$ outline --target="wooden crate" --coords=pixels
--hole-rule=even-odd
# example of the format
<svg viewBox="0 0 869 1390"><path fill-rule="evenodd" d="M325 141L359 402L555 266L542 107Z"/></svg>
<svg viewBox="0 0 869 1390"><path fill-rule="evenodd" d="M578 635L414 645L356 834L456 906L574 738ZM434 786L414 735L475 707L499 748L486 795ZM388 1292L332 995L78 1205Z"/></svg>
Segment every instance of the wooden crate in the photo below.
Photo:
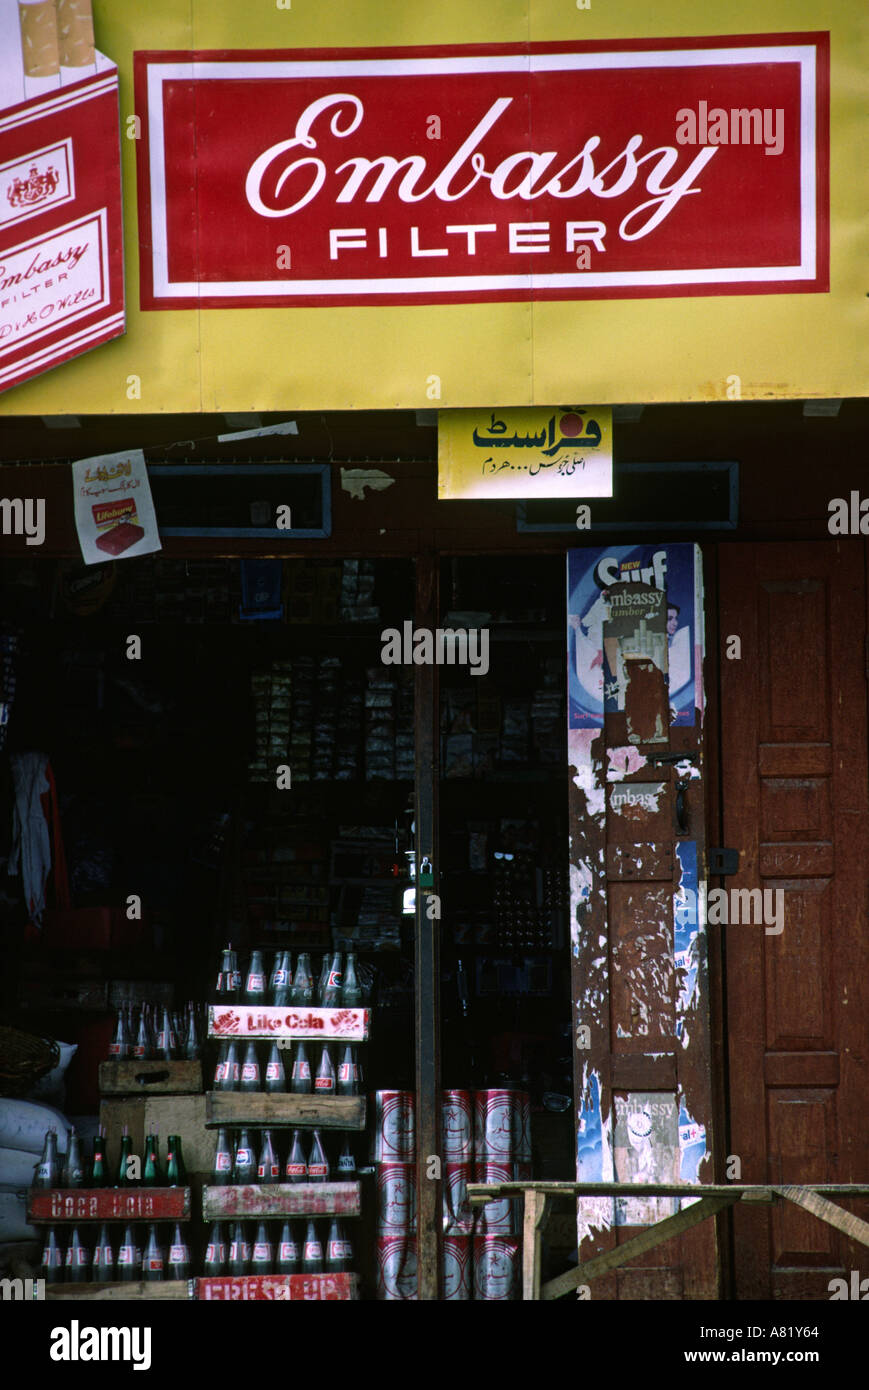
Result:
<svg viewBox="0 0 869 1390"><path fill-rule="evenodd" d="M191 1207L190 1187L166 1187L160 1188L115 1189L111 1188L87 1189L29 1189L27 1202L28 1222L43 1223L91 1221L185 1221L190 1219Z"/></svg>
<svg viewBox="0 0 869 1390"><path fill-rule="evenodd" d="M99 1064L99 1088L102 1095L158 1094L200 1093L203 1089L201 1061L165 1061L109 1060Z"/></svg>
<svg viewBox="0 0 869 1390"><path fill-rule="evenodd" d="M230 1218L249 1219L262 1219L270 1217L314 1217L336 1215L342 1217L354 1217L360 1215L360 1182L328 1182L290 1184L205 1186L202 1193L202 1213L206 1221Z"/></svg>
<svg viewBox="0 0 869 1390"><path fill-rule="evenodd" d="M366 1101L364 1096L348 1096L321 1098L313 1095L225 1092L206 1093L206 1123L211 1126L272 1126L313 1127L329 1129L364 1130L366 1121Z"/></svg>
<svg viewBox="0 0 869 1390"><path fill-rule="evenodd" d="M268 1038L359 1043L369 1039L370 1010L361 1008L319 1008L303 1006L253 1006L230 1004L208 1006L208 1036L220 1039L245 1039Z"/></svg>
<svg viewBox="0 0 869 1390"><path fill-rule="evenodd" d="M150 1095L101 1099L100 1118L106 1135L109 1164L112 1172L120 1150L120 1139L124 1125L128 1126L133 1152L144 1159L145 1138L152 1126L159 1133L161 1158L165 1163L166 1141L170 1133L181 1136L183 1155L188 1174L205 1176L211 1174L216 1148L216 1132L206 1128L206 1107L204 1094L192 1095Z"/></svg>
<svg viewBox="0 0 869 1390"><path fill-rule="evenodd" d="M195 1280L195 1297L202 1301L358 1301L359 1276L351 1273L336 1274L230 1277L201 1278Z"/></svg>
<svg viewBox="0 0 869 1390"><path fill-rule="evenodd" d="M72 1300L93 1301L116 1300L150 1301L187 1300L193 1297L194 1280L166 1280L157 1282L134 1281L128 1282L65 1284L46 1286L46 1300Z"/></svg>

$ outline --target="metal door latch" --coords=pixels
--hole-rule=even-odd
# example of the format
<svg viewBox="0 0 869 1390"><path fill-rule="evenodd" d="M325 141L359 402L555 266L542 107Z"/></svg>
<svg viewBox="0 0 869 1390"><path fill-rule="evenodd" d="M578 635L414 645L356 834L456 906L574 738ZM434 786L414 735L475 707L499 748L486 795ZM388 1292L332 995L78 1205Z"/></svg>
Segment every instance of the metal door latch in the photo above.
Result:
<svg viewBox="0 0 869 1390"><path fill-rule="evenodd" d="M733 875L739 872L739 861L740 851L735 849L719 847L707 848L708 875L712 877Z"/></svg>

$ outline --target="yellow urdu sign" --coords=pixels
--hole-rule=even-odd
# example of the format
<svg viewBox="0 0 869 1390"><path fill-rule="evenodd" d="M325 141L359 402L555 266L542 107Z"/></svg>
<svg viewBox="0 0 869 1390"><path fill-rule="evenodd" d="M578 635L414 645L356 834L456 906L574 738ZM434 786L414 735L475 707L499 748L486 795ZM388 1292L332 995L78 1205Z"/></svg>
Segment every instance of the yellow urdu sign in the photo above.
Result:
<svg viewBox="0 0 869 1390"><path fill-rule="evenodd" d="M438 449L439 462L438 499L476 499L591 498L612 496L612 409L605 406L585 407L444 411L439 414Z"/></svg>

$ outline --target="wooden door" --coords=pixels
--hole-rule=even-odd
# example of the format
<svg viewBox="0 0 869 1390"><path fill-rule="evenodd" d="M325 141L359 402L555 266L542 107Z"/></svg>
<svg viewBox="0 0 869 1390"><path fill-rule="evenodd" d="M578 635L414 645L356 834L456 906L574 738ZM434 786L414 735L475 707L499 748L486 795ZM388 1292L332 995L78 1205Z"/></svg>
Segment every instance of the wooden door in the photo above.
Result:
<svg viewBox="0 0 869 1390"><path fill-rule="evenodd" d="M740 544L720 546L722 843L741 851L739 875L721 881L729 889L764 889L782 896L766 900L783 908L781 923L733 923L722 928L726 957L730 1130L728 1152L740 1159L743 1182L867 1182L868 1176L869 1049L866 1040L869 994L867 743L866 596L863 544L857 539L803 544ZM869 1251L788 1202L772 1207L734 1211L734 1269L737 1298L828 1299L831 1278L869 1273ZM866 1218L865 1205L848 1203L848 1207Z"/></svg>

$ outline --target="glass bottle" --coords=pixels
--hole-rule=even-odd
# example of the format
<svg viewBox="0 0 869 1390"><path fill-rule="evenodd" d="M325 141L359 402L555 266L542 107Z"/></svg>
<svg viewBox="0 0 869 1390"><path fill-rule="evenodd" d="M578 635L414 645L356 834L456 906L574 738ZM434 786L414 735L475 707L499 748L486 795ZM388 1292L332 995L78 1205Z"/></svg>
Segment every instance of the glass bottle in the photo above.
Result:
<svg viewBox="0 0 869 1390"><path fill-rule="evenodd" d="M60 1162L58 1154L56 1129L47 1129L42 1154L38 1163L34 1167L33 1187L39 1189L51 1189L59 1187L60 1173Z"/></svg>
<svg viewBox="0 0 869 1390"><path fill-rule="evenodd" d="M116 1187L131 1187L137 1185L137 1180L130 1175L130 1161L133 1157L132 1150L132 1138L125 1127L121 1137L119 1158L115 1184Z"/></svg>
<svg viewBox="0 0 869 1390"><path fill-rule="evenodd" d="M126 1224L124 1234L117 1253L116 1270L118 1279L122 1282L135 1282L139 1277L139 1253L134 1234L134 1228L132 1224Z"/></svg>
<svg viewBox="0 0 869 1390"><path fill-rule="evenodd" d="M108 1052L109 1060L124 1060L130 1056L130 1044L123 1005L118 1008L115 1030Z"/></svg>
<svg viewBox="0 0 869 1390"><path fill-rule="evenodd" d="M193 1001L188 1001L188 1008L187 1034L184 1046L184 1056L186 1060L198 1060L201 1056L202 1045Z"/></svg>
<svg viewBox="0 0 869 1390"><path fill-rule="evenodd" d="M359 1007L362 1002L362 991L358 981L356 966L356 953L348 952L347 961L341 987L341 1002L344 1007Z"/></svg>
<svg viewBox="0 0 869 1390"><path fill-rule="evenodd" d="M174 1187L181 1187L186 1186L187 1182L186 1168L183 1157L181 1136L177 1135L169 1135L167 1143L167 1186Z"/></svg>
<svg viewBox="0 0 869 1390"><path fill-rule="evenodd" d="M316 988L316 1002L318 1006L323 1006L329 977L329 973L330 959L328 953L323 956L322 960Z"/></svg>
<svg viewBox="0 0 869 1390"><path fill-rule="evenodd" d="M228 1041L222 1041L219 1046L213 1079L213 1088L216 1092L229 1090L229 1045Z"/></svg>
<svg viewBox="0 0 869 1390"><path fill-rule="evenodd" d="M234 1162L233 1180L235 1184L248 1184L256 1182L256 1162L249 1134L249 1130L245 1127L240 1130L240 1135Z"/></svg>
<svg viewBox="0 0 869 1390"><path fill-rule="evenodd" d="M307 1164L308 1180L312 1182L325 1182L329 1181L330 1167L322 1143L319 1130L315 1129L312 1134L311 1147Z"/></svg>
<svg viewBox="0 0 869 1390"><path fill-rule="evenodd" d="M95 1282L112 1282L114 1277L114 1261L113 1252L106 1223L102 1223L97 1240L93 1247L91 1267L91 1279Z"/></svg>
<svg viewBox="0 0 869 1390"><path fill-rule="evenodd" d="M297 1128L293 1133L291 1146L285 1170L285 1176L291 1183L304 1183L307 1179L307 1163L302 1146L300 1132Z"/></svg>
<svg viewBox="0 0 869 1390"><path fill-rule="evenodd" d="M257 1175L259 1183L265 1185L276 1184L280 1182L280 1166L274 1149L270 1129L264 1129L257 1167Z"/></svg>
<svg viewBox="0 0 869 1390"><path fill-rule="evenodd" d="M223 951L215 988L215 994L220 1003L232 1003L237 1002L238 993L237 974L237 961L230 942Z"/></svg>
<svg viewBox="0 0 869 1390"><path fill-rule="evenodd" d="M266 1275L272 1273L273 1257L273 1247L269 1238L267 1224L264 1220L257 1223L255 1238L251 1256L250 1271L252 1275Z"/></svg>
<svg viewBox="0 0 869 1390"><path fill-rule="evenodd" d="M301 1272L306 1274L323 1273L323 1252L322 1243L317 1231L316 1224L313 1219L308 1219L302 1255Z"/></svg>
<svg viewBox="0 0 869 1390"><path fill-rule="evenodd" d="M345 1135L344 1142L337 1163L337 1174L340 1181L349 1181L356 1177L356 1161L350 1145L349 1137Z"/></svg>
<svg viewBox="0 0 869 1390"><path fill-rule="evenodd" d="M329 1044L324 1042L322 1046L321 1053L314 1084L314 1092L321 1097L332 1097L335 1093L336 1081L335 1070L331 1055Z"/></svg>
<svg viewBox="0 0 869 1390"><path fill-rule="evenodd" d="M338 1008L342 1001L342 979L341 952L335 952L332 956L322 1000L323 1006L329 1008Z"/></svg>
<svg viewBox="0 0 869 1390"><path fill-rule="evenodd" d="M276 1263L276 1273L285 1275L299 1273L301 1254L298 1240L293 1223L285 1221L282 1227L278 1247Z"/></svg>
<svg viewBox="0 0 869 1390"><path fill-rule="evenodd" d="M279 1047L276 1039L272 1039L265 1073L264 1088L265 1092L274 1094L286 1092L286 1076L282 1056L282 1051Z"/></svg>
<svg viewBox="0 0 869 1390"><path fill-rule="evenodd" d="M290 1002L293 1006L309 1006L313 1003L314 993L314 984L311 971L310 956L307 952L302 952L298 957L296 970L291 991Z"/></svg>
<svg viewBox="0 0 869 1390"><path fill-rule="evenodd" d="M64 1271L64 1251L58 1243L55 1227L52 1225L47 1228L44 1241L39 1274L49 1284L55 1284L63 1281Z"/></svg>
<svg viewBox="0 0 869 1390"><path fill-rule="evenodd" d="M243 1223L237 1221L231 1224L228 1257L228 1272L231 1276L240 1277L248 1274L248 1262L246 1256L247 1246L243 1227Z"/></svg>
<svg viewBox="0 0 869 1390"><path fill-rule="evenodd" d="M168 1007L164 1005L162 1012L162 1017L156 1040L155 1053L157 1059L168 1061L175 1060L178 1055L178 1047L177 1038Z"/></svg>
<svg viewBox="0 0 869 1390"><path fill-rule="evenodd" d="M106 1186L108 1173L105 1149L105 1138L101 1130L93 1139L93 1154L90 1168L89 1183L90 1188L100 1188Z"/></svg>
<svg viewBox="0 0 869 1390"><path fill-rule="evenodd" d="M339 1273L348 1271L351 1267L352 1257L352 1248L347 1240L341 1223L337 1217L333 1217L330 1222L325 1252L324 1267L326 1273Z"/></svg>
<svg viewBox="0 0 869 1390"><path fill-rule="evenodd" d="M279 954L279 962L274 974L274 984L272 998L274 1005L280 1007L288 1005L290 1001L291 977L291 953L287 950Z"/></svg>
<svg viewBox="0 0 869 1390"><path fill-rule="evenodd" d="M261 950L253 950L245 983L245 1002L254 1005L263 1005L266 1001L266 978Z"/></svg>
<svg viewBox="0 0 869 1390"><path fill-rule="evenodd" d="M180 1223L175 1223L171 1242L169 1247L166 1272L169 1279L174 1280L185 1280L189 1278L190 1272L190 1255L185 1234Z"/></svg>
<svg viewBox="0 0 869 1390"><path fill-rule="evenodd" d="M158 1282L164 1279L164 1264L163 1251L157 1236L156 1224L152 1222L149 1226L143 1262L142 1278L146 1282Z"/></svg>
<svg viewBox="0 0 869 1390"><path fill-rule="evenodd" d="M233 1157L227 1138L227 1130L223 1127L219 1127L215 1155L211 1173L211 1181L213 1185L232 1185Z"/></svg>
<svg viewBox="0 0 869 1390"><path fill-rule="evenodd" d="M204 1258L204 1276L209 1277L221 1277L224 1273L227 1253L222 1223L218 1221L212 1223Z"/></svg>
<svg viewBox="0 0 869 1390"><path fill-rule="evenodd" d="M240 1091L244 1093L259 1092L261 1088L260 1068L256 1048L254 1041L248 1041L241 1071Z"/></svg>
<svg viewBox="0 0 869 1390"><path fill-rule="evenodd" d="M311 1094L313 1090L310 1062L308 1058L307 1047L305 1041L299 1041L296 1046L292 1069L290 1089L293 1094Z"/></svg>
<svg viewBox="0 0 869 1390"><path fill-rule="evenodd" d="M90 1259L89 1251L82 1241L77 1224L73 1225L70 1232L65 1263L66 1278L68 1282L79 1283L88 1282Z"/></svg>
<svg viewBox="0 0 869 1390"><path fill-rule="evenodd" d="M61 1182L64 1188L82 1188L85 1184L85 1173L79 1140L76 1132L73 1128L68 1137L66 1158L63 1166Z"/></svg>
<svg viewBox="0 0 869 1390"><path fill-rule="evenodd" d="M336 1091L337 1095L357 1095L359 1091L357 1076L357 1067L354 1046L348 1043L343 1046L337 1076Z"/></svg>
<svg viewBox="0 0 869 1390"><path fill-rule="evenodd" d="M164 1179L159 1154L159 1140L157 1135L152 1132L146 1138L145 1158L142 1181L142 1186L148 1188L164 1186Z"/></svg>

